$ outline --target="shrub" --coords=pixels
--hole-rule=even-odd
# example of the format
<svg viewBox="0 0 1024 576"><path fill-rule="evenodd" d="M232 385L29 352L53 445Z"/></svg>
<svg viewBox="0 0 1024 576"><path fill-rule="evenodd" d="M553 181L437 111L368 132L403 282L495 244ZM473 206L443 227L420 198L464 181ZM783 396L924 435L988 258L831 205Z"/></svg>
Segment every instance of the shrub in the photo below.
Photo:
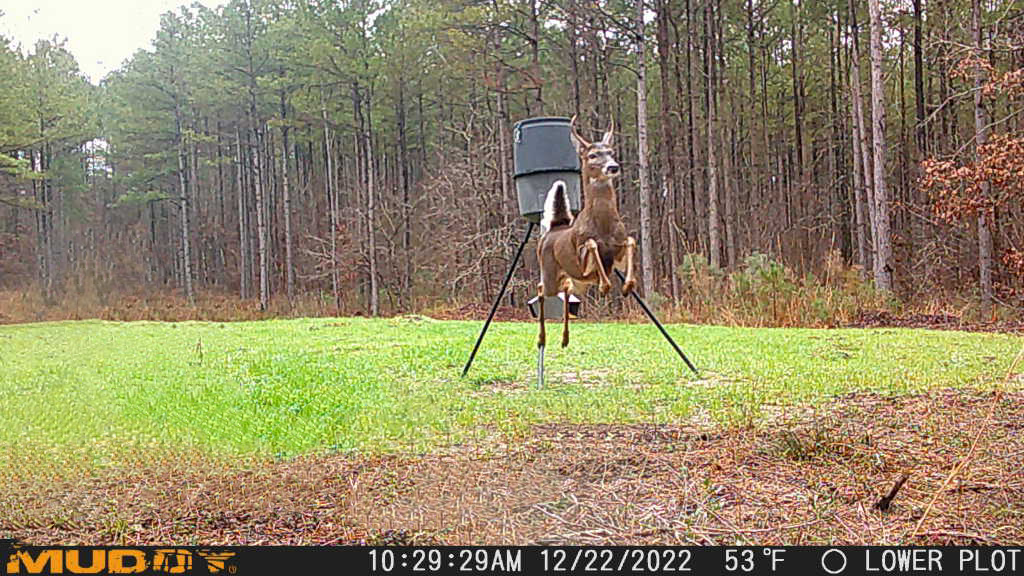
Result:
<svg viewBox="0 0 1024 576"><path fill-rule="evenodd" d="M845 324L867 309L892 308L892 302L875 290L872 284L862 278L859 269L845 265L838 253L831 254L819 274L809 273L799 276L780 262L763 253L753 253L745 258L742 266L731 272L713 269L702 254L686 254L678 270L684 286L675 314L678 319L687 321L759 326L833 326Z"/></svg>

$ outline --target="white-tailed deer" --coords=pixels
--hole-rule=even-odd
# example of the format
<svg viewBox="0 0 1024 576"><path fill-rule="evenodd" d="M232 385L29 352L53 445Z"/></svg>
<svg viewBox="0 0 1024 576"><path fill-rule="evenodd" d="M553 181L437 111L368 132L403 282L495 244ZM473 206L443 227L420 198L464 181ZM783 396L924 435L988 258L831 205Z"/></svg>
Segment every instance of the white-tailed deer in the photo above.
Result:
<svg viewBox="0 0 1024 576"><path fill-rule="evenodd" d="M571 123L571 139L580 157L584 207L574 220L570 211L565 182L556 181L547 195L542 223L542 235L538 245L538 259L541 271L541 279L538 292L542 306L545 298L555 296L560 292L564 293L562 346L567 347L569 340L569 295L574 291L581 294L592 284L598 283L602 294L607 294L611 287L609 276L613 266L625 271L626 277L622 289L623 295L628 295L635 287L633 264L636 242L626 231L617 208L617 200L613 180L622 172L613 155L613 125L599 142L591 143L580 136L576 130L574 117ZM539 315L540 324L538 346L544 348L546 341L544 310Z"/></svg>

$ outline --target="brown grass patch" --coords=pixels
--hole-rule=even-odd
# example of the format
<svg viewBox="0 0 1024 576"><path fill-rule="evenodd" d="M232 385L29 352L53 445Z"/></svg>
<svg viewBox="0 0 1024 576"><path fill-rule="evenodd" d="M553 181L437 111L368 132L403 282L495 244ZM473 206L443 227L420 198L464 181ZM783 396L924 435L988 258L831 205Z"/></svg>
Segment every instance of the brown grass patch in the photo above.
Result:
<svg viewBox="0 0 1024 576"><path fill-rule="evenodd" d="M798 410L754 428L733 430L655 425L547 425L535 427L520 441L498 437L425 455L371 456L309 456L285 462L266 462L237 469L208 469L195 462L97 474L71 481L24 481L0 488L0 537L15 537L32 543L289 544L363 543L762 544L1015 544L1024 540L1024 393L1005 393L973 460L939 497L916 539L908 538L928 501L966 450L992 399L992 394L948 390L904 398L861 393L838 398L827 408ZM872 507L905 471L910 478L885 513Z"/></svg>

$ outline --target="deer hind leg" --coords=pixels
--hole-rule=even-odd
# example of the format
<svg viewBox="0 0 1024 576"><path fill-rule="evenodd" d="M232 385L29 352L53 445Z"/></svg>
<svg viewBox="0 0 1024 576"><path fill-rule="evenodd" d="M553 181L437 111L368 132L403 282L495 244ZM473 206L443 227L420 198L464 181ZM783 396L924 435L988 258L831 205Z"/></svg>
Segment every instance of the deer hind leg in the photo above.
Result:
<svg viewBox="0 0 1024 576"><path fill-rule="evenodd" d="M602 294L607 294L611 288L611 283L608 277L601 259L600 252L597 242L593 239L589 239L584 245L584 266L585 276L589 278L596 268L599 279L599 289Z"/></svg>
<svg viewBox="0 0 1024 576"><path fill-rule="evenodd" d="M624 255L623 259L626 271L626 277L622 287L622 293L624 296L629 294L635 290L636 282L634 274L634 256L637 244L633 236L628 236L624 248Z"/></svg>
<svg viewBox="0 0 1024 576"><path fill-rule="evenodd" d="M571 291L573 286L572 280L567 278L564 282L562 291L564 296L563 309L563 331L561 344L563 348L567 347L569 343L569 324L570 308L569 304Z"/></svg>

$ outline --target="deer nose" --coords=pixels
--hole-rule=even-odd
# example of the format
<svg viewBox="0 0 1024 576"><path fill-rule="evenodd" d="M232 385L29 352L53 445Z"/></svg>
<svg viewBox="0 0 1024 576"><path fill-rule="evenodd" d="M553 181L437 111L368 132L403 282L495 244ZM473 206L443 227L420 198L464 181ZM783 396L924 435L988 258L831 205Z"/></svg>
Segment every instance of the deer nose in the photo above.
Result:
<svg viewBox="0 0 1024 576"><path fill-rule="evenodd" d="M615 164L609 164L606 168L607 173L610 174L618 174L620 170L620 169L619 165Z"/></svg>

